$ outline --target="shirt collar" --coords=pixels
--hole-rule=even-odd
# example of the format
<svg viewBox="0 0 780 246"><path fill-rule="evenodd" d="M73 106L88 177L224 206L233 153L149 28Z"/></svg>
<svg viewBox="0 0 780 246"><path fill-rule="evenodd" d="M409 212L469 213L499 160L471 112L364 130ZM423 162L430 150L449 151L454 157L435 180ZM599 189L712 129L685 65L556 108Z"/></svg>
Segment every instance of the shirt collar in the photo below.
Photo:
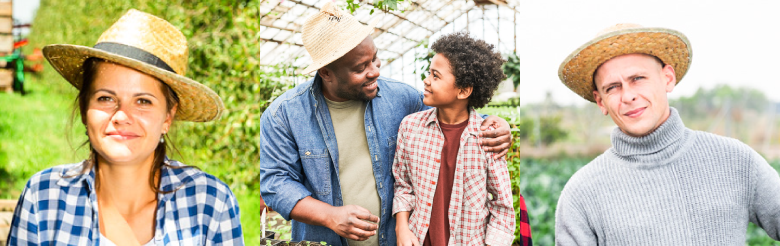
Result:
<svg viewBox="0 0 780 246"><path fill-rule="evenodd" d="M629 136L616 127L611 134L612 148L612 152L616 155L630 162L651 163L666 164L670 158L675 157L681 147L686 141L690 133L685 126L676 108L670 107L670 114L666 121L651 133L645 136L639 137Z"/></svg>
<svg viewBox="0 0 780 246"><path fill-rule="evenodd" d="M203 172L198 172L195 167L187 168L181 168L186 166L179 162L166 157L164 161L167 165L162 166L160 186L161 191L165 192L170 191L174 191L183 187L191 181L203 174ZM88 161L84 160L80 164L71 166L62 170L61 177L57 182L58 186L68 187L82 187L86 184L90 190L94 190L95 171L94 166L86 173L81 173L83 166Z"/></svg>
<svg viewBox="0 0 780 246"><path fill-rule="evenodd" d="M57 181L57 185L65 187L83 187L86 181L86 185L91 189L89 190L94 190L94 179L95 175L94 171L94 167L87 172L86 173L82 173L83 166L87 164L87 160L85 160L80 163L75 164L61 170L60 176L61 178Z"/></svg>
<svg viewBox="0 0 780 246"><path fill-rule="evenodd" d="M468 125L465 130L470 134L475 136L479 136L480 126L483 120L476 111L474 108L469 107L469 121ZM425 125L428 126L434 122L438 122L437 115L437 108L433 108L430 113L425 120Z"/></svg>

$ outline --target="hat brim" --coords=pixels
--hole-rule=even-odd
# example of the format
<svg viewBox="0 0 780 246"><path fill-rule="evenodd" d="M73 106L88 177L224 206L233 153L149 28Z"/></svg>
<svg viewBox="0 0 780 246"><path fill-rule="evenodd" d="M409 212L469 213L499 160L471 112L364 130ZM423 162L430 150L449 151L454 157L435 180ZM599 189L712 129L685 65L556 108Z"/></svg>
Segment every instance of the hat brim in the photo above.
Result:
<svg viewBox="0 0 780 246"><path fill-rule="evenodd" d="M81 91L84 72L84 62L90 58L97 58L134 69L143 73L153 76L169 86L179 96L179 103L175 119L184 121L205 122L218 119L224 111L224 106L220 97L211 89L191 79L140 61L94 48L84 46L64 44L46 45L43 49L43 54L55 70L61 74L68 82Z"/></svg>
<svg viewBox="0 0 780 246"><path fill-rule="evenodd" d="M615 57L628 54L645 54L658 57L666 64L672 65L676 74L677 83L679 83L689 69L692 58L692 51L690 43L686 36L677 31L663 28L642 28L625 29L611 32L601 35L580 47L568 56L560 66L558 72L559 79L570 89L588 101L595 102L593 94L595 87L593 83L593 74L598 67L605 62Z"/></svg>
<svg viewBox="0 0 780 246"><path fill-rule="evenodd" d="M323 67L340 58L353 49L365 39L369 35L373 33L375 27L379 20L378 18L373 20L366 26L355 32L355 34L349 39L345 42L342 43L341 47L335 49L333 53L321 59L313 61L311 65L301 71L301 74L309 74Z"/></svg>

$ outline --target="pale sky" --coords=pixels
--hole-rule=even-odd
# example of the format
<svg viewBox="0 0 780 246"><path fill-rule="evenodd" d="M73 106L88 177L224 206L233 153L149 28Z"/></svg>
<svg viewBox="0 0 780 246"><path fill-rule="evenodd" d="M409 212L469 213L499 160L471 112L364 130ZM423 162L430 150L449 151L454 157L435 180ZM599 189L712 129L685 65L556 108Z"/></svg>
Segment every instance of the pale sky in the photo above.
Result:
<svg viewBox="0 0 780 246"><path fill-rule="evenodd" d="M594 37L601 30L618 23L634 23L649 27L663 27L677 30L686 35L691 43L693 54L692 64L687 74L669 96L673 98L691 95L700 87L710 88L717 84L752 87L763 91L771 100L780 101L780 76L773 74L780 70L780 1L769 0L711 1L685 0L649 0L645 1L601 0L575 1L547 0L541 1L521 0L518 24L518 53L521 59L521 81L520 90L521 104L543 101L546 91L551 91L554 101L563 104L583 104L588 102L572 92L560 82L557 73L560 63L573 51Z"/></svg>
<svg viewBox="0 0 780 246"><path fill-rule="evenodd" d="M23 23L32 23L34 16L34 11L38 9L39 4L39 0L15 0L13 5L14 11L14 18L18 20Z"/></svg>

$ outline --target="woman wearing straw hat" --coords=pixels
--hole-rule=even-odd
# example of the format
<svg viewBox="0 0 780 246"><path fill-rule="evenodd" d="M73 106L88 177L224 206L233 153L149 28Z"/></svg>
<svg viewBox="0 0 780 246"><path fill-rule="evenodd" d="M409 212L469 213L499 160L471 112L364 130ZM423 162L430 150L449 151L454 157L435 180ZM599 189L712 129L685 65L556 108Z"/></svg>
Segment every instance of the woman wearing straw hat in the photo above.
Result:
<svg viewBox="0 0 780 246"><path fill-rule="evenodd" d="M559 76L565 85L585 99L596 103L604 115L609 115L617 126L611 133L612 147L575 173L565 186L557 204L555 238L557 245L745 245L747 222L752 222L761 227L775 240L780 239L780 176L755 150L736 140L690 129L685 126L677 110L669 106L667 94L673 90L689 69L692 58L690 41L682 33L666 28L649 28L631 24L621 24L608 29L572 53L560 66Z"/></svg>
<svg viewBox="0 0 780 246"><path fill-rule="evenodd" d="M15 211L8 241L11 245L243 245L238 204L230 189L218 179L195 168L167 158L166 153L168 149L166 137L174 120L203 122L217 119L224 109L221 99L213 91L197 82L185 77L188 49L183 34L166 21L146 13L130 10L105 32L94 47L61 44L46 46L43 51L50 64L69 82L79 90L76 103L81 122L85 125L90 149L90 157L81 163L57 166L37 173L28 181Z"/></svg>

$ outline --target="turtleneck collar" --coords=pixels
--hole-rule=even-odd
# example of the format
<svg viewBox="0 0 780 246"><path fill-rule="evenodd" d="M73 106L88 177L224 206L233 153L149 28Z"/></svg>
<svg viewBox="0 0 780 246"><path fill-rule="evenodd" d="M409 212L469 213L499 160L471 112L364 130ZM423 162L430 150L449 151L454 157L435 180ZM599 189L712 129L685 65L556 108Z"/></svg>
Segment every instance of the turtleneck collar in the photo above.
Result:
<svg viewBox="0 0 780 246"><path fill-rule="evenodd" d="M611 139L613 146L611 150L616 156L628 162L655 166L666 164L680 152L691 132L686 128L679 115L676 109L670 107L671 113L667 120L663 123L654 131L648 135L641 137L633 137L626 134L616 127L611 134Z"/></svg>

